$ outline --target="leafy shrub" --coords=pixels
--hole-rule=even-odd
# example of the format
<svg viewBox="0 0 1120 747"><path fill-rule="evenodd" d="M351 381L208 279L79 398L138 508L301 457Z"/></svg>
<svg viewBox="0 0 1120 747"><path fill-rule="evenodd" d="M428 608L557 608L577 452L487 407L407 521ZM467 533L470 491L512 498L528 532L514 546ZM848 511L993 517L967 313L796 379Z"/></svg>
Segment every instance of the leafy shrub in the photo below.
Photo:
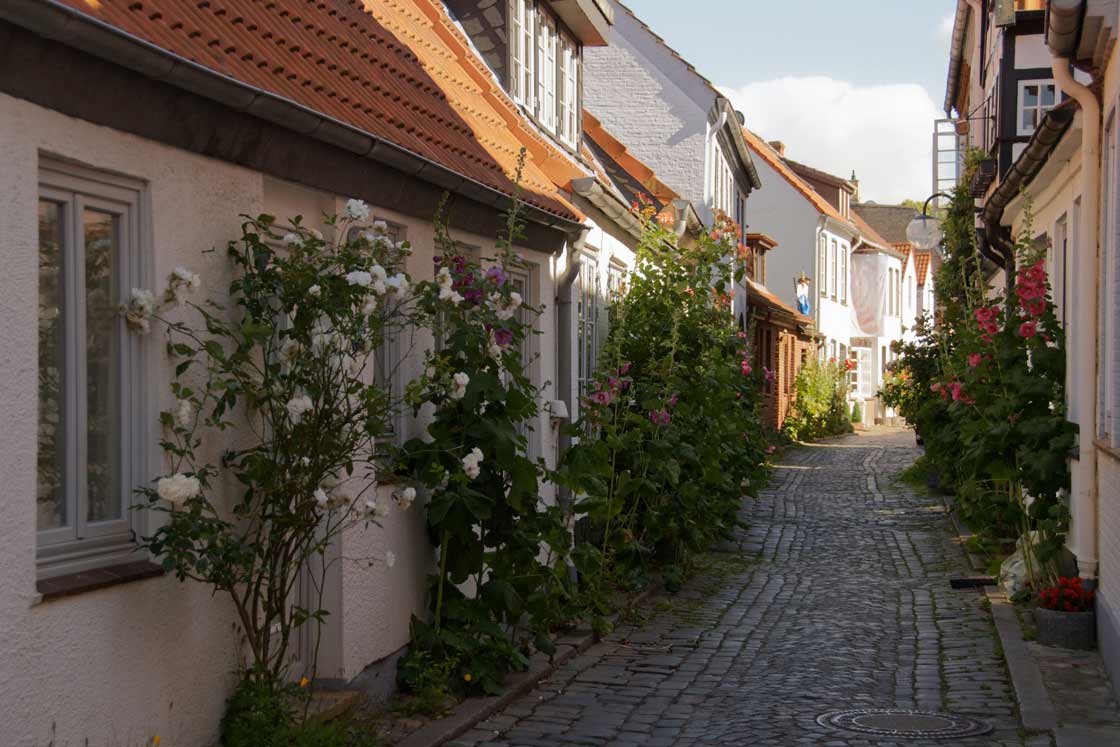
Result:
<svg viewBox="0 0 1120 747"><path fill-rule="evenodd" d="M227 701L227 708L221 722L221 744L225 747L348 747L352 744L345 722L323 722L313 719L301 720L303 706L307 702L308 692L296 684L279 685L263 679L244 679ZM364 743L372 744L368 736Z"/></svg>
<svg viewBox="0 0 1120 747"><path fill-rule="evenodd" d="M656 220L648 204L639 209L645 228L637 253L637 265L629 291L612 307L612 324L592 387L581 403L581 420L572 427L580 442L568 451L558 477L579 495L575 510L588 518L587 538L572 553L581 577L580 601L596 616L608 610L613 588L638 589L648 584L653 573L660 572L668 588L680 586L696 554L730 533L738 523L742 494L761 486L766 442L758 417L760 378L750 367L745 334L735 330L728 284L735 272L729 261L739 229L725 218L694 247L684 248Z"/></svg>
<svg viewBox="0 0 1120 747"><path fill-rule="evenodd" d="M849 386L847 366L832 359L826 362L810 358L801 368L795 380L795 395L792 405L792 412L783 425L783 430L791 439L804 441L843 434L851 431L851 421L847 401Z"/></svg>

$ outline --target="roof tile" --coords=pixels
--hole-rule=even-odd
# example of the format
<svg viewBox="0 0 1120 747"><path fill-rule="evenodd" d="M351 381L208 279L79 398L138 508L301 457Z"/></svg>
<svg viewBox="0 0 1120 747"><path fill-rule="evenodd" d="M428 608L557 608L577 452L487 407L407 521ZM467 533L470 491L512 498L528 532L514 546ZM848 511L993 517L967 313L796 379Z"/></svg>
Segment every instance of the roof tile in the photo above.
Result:
<svg viewBox="0 0 1120 747"><path fill-rule="evenodd" d="M528 203L571 221L581 217L556 189L582 173L581 167L532 129L497 85L438 0L177 0L89 3L84 0L58 0L75 10L218 73L295 103L405 149L505 194L512 194L518 153L524 145L529 152L521 183L523 197Z"/></svg>

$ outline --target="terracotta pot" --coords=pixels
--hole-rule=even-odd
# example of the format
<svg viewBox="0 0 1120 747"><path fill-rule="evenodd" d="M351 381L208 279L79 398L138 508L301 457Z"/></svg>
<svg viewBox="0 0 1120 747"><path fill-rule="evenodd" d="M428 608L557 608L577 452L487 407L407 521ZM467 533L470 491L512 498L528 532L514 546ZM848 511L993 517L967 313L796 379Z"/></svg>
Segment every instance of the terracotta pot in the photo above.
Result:
<svg viewBox="0 0 1120 747"><path fill-rule="evenodd" d="M1096 637L1095 614L1092 610L1081 612L1070 612L1051 610L1036 606L1035 618L1039 633L1039 642L1045 645L1070 649L1089 650L1096 648Z"/></svg>

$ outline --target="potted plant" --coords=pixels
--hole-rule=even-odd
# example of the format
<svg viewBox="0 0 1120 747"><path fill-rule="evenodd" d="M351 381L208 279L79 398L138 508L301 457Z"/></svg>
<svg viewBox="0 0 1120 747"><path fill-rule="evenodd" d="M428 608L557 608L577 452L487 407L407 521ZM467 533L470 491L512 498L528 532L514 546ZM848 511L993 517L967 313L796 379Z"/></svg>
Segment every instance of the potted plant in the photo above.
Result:
<svg viewBox="0 0 1120 747"><path fill-rule="evenodd" d="M1060 577L1057 586L1041 589L1035 615L1039 633L1039 641L1045 645L1084 650L1095 648L1095 614L1093 608L1094 591L1084 589L1080 578Z"/></svg>

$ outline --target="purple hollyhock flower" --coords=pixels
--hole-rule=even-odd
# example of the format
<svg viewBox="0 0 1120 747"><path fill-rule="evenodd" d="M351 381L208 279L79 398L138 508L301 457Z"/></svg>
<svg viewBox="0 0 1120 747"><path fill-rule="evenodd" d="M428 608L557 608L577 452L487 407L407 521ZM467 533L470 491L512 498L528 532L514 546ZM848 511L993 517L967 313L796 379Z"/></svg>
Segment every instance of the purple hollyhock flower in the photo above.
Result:
<svg viewBox="0 0 1120 747"><path fill-rule="evenodd" d="M499 346L504 348L512 342L514 336L512 330L504 328L499 328L494 331L494 340Z"/></svg>
<svg viewBox="0 0 1120 747"><path fill-rule="evenodd" d="M486 271L485 275L485 279L495 287L500 288L506 282L506 277L503 269L499 266L493 266Z"/></svg>

